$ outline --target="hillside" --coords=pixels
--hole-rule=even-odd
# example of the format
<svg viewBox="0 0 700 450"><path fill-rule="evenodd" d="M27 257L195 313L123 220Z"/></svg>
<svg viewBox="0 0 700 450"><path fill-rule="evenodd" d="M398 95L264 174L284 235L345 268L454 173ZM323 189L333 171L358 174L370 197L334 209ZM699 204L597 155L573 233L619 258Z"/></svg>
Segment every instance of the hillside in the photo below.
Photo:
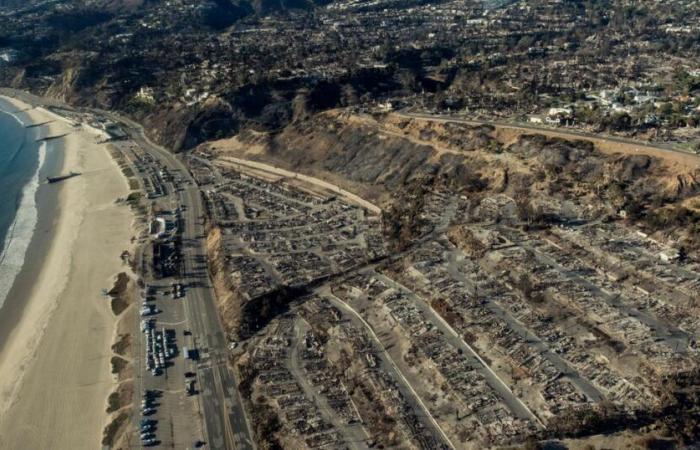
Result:
<svg viewBox="0 0 700 450"><path fill-rule="evenodd" d="M366 111L380 105L424 111L465 112L472 117L549 119L554 124L573 124L587 131L603 131L655 141L676 142L690 148L698 144L700 120L697 25L700 12L697 2L564 2L538 0L497 2L425 0L384 0L376 2L330 2L326 0L81 0L4 3L27 7L4 14L0 35L0 51L12 56L0 66L0 84L80 105L116 110L144 124L153 138L175 151L189 150L208 140L230 137L246 129L275 132L311 114L352 105Z"/></svg>
<svg viewBox="0 0 700 450"><path fill-rule="evenodd" d="M700 248L700 231L687 225L694 222L698 203L700 168L687 165L685 160L661 153L657 156L641 155L621 145L617 149L580 140L568 140L533 134L514 135L492 127L404 118L396 115L360 116L337 110L315 115L312 119L293 123L277 133L244 132L233 138L204 144L198 149L217 158L232 156L266 162L295 171L325 178L391 207L392 199L416 184L459 192L476 199L497 193L532 206L539 220L547 222L577 218L616 220L621 217L663 237L677 240L693 249Z"/></svg>

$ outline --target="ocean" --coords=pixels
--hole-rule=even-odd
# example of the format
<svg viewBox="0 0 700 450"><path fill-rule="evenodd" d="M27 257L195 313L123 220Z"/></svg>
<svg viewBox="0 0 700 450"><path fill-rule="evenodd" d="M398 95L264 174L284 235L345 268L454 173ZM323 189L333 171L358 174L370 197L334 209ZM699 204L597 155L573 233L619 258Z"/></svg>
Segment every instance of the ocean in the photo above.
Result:
<svg viewBox="0 0 700 450"><path fill-rule="evenodd" d="M15 108L10 104L0 101L0 308L3 305L17 275L21 269L38 221L37 192L41 183L40 174L45 158L47 144L35 142L41 132L41 127L25 128L21 113L13 114Z"/></svg>

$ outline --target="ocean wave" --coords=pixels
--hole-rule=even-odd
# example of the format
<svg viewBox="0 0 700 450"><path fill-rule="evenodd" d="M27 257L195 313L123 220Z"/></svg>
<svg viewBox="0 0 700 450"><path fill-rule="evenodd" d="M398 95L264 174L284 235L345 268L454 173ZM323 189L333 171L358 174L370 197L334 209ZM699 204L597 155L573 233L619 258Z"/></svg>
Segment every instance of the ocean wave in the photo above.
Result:
<svg viewBox="0 0 700 450"><path fill-rule="evenodd" d="M16 277L22 268L28 248L35 231L38 220L38 212L36 202L36 194L40 184L40 172L44 163L47 151L47 143L43 142L39 148L38 164L34 175L23 188L20 203L13 222L5 238L4 246L0 255L0 309L3 305Z"/></svg>
<svg viewBox="0 0 700 450"><path fill-rule="evenodd" d="M5 110L1 108L2 105L0 105L0 112L4 113L6 115L11 117L19 124L22 129L26 129L26 126L22 119L15 113L10 112ZM19 146L17 146L14 152L7 162L10 164L20 155L22 151L25 147L26 141L26 136L25 139Z"/></svg>
<svg viewBox="0 0 700 450"><path fill-rule="evenodd" d="M23 127L21 128L26 128L27 125L24 122L17 114L9 111L7 111L4 109L0 109L0 111L1 111L7 115L11 116L13 118Z"/></svg>

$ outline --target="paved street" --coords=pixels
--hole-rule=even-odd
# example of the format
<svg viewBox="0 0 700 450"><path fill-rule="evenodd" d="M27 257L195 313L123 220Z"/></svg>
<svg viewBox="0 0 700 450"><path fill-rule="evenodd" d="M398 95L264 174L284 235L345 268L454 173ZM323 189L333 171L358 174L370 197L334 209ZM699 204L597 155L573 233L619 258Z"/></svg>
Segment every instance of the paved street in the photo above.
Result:
<svg viewBox="0 0 700 450"><path fill-rule="evenodd" d="M376 272L372 274L387 286L392 287L400 291L413 300L413 304L418 308L426 319L442 332L445 337L452 347L462 350L463 354L468 356L476 362L477 369L486 380L491 388L497 392L505 405L519 418L532 420L535 423L543 424L532 412L511 390L503 380L499 377L446 321L439 315L423 300L418 297L412 292L394 280Z"/></svg>
<svg viewBox="0 0 700 450"><path fill-rule="evenodd" d="M327 398L321 394L320 390L310 382L305 371L300 353L303 345L302 341L304 333L310 329L309 324L302 319L297 318L294 324L294 334L290 345L291 349L287 364L290 372L296 379L307 398L313 399L324 419L330 423L343 434L345 442L351 450L362 450L368 448L367 443L370 438L359 421L355 423L351 424L346 423L336 412L330 405Z"/></svg>
<svg viewBox="0 0 700 450"><path fill-rule="evenodd" d="M688 347L690 336L684 331L674 326L668 324L654 316L638 309L633 305L622 302L619 295L612 294L601 288L575 271L568 270L552 258L532 246L526 241L522 241L517 244L527 250L531 251L539 261L553 268L561 274L565 278L576 282L587 288L598 297L602 299L608 304L621 311L626 315L634 317L647 326L653 331L656 338L670 349L674 351Z"/></svg>
<svg viewBox="0 0 700 450"><path fill-rule="evenodd" d="M520 336L525 339L533 350L539 353L543 358L547 360L562 373L566 375L574 385L578 387L591 401L598 402L602 400L604 396L589 381L584 378L562 358L550 349L548 345L540 339L531 331L516 319L490 296L482 296L481 298L487 308L497 317L509 325L507 326ZM456 280L462 282L470 294L474 294L476 287L473 280L462 271L460 265L459 258L465 255L459 250L455 250L450 256L450 263L449 268L451 276Z"/></svg>
<svg viewBox="0 0 700 450"><path fill-rule="evenodd" d="M326 286L317 289L317 293L328 299L336 307L360 329L364 329L372 341L374 346L378 350L376 354L379 359L379 367L391 375L393 379L397 381L397 386L403 396L413 409L423 421L424 426L430 430L436 438L441 438L451 448L456 448L441 428L423 401L413 388L392 358L381 341L372 328L362 317L359 313L346 303L331 293L329 288Z"/></svg>
<svg viewBox="0 0 700 450"><path fill-rule="evenodd" d="M203 225L204 211L198 189L182 162L174 155L148 141L143 135L140 127L134 123L108 113L101 112L114 120L124 123L133 141L184 181L177 189L172 186L175 196L171 207L182 209L183 241L182 251L184 263L181 276L176 279L161 280L161 284L168 286L175 281L184 285L184 298L179 300L169 299L167 304L155 302L163 311L158 317L159 321L164 320L177 330L177 338L182 341L179 346L197 349L200 357L196 363L191 361L185 362L180 354L173 367L177 370L170 369L166 370L167 387L184 392L185 372L196 368L196 409L202 417L203 425L202 436L193 433L192 442L201 439L212 449L243 450L255 448L233 375L227 365L228 345L217 313L214 295L208 274L204 249L205 231ZM144 373L144 379L153 378L150 373ZM145 383L142 388L149 388L151 384ZM161 409L171 406L178 406L162 404ZM185 328L191 334L184 337Z"/></svg>

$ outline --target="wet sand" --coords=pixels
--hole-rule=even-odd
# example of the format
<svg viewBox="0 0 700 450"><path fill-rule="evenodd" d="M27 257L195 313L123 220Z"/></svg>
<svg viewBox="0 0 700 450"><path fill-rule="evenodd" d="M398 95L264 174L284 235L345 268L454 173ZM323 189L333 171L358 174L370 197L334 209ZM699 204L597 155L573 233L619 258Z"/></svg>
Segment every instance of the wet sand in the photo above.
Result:
<svg viewBox="0 0 700 450"><path fill-rule="evenodd" d="M107 420L106 400L115 385L110 366L111 350L116 320L101 289L111 287L115 275L125 269L119 254L131 247L133 216L126 204L116 204L115 200L128 194L128 185L104 144L97 144L95 135L85 130L75 129L40 109L32 109L26 113L34 124L51 121L45 135L69 134L52 145L54 165L48 164L42 176L52 169L61 174L76 170L83 175L54 184L41 186L37 198L39 221L23 267L0 314L0 448L100 449L101 432ZM13 100L18 109L27 109L27 105Z"/></svg>

